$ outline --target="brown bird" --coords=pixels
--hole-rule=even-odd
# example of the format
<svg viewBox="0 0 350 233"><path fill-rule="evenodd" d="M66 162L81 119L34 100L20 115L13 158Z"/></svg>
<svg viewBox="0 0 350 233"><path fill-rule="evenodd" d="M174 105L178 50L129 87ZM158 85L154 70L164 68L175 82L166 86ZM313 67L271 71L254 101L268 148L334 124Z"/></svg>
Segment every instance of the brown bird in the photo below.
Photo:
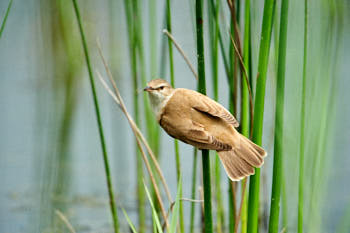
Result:
<svg viewBox="0 0 350 233"><path fill-rule="evenodd" d="M156 79L149 82L145 89L149 94L151 106L161 127L171 136L200 149L216 150L228 176L234 181L240 180L247 176L254 174L255 170L254 167L261 167L265 161L263 159L266 155L265 150L242 135L234 128L239 126L239 124L232 114L221 105L208 97L195 91L182 88L172 88L170 84L164 80L160 79Z"/></svg>

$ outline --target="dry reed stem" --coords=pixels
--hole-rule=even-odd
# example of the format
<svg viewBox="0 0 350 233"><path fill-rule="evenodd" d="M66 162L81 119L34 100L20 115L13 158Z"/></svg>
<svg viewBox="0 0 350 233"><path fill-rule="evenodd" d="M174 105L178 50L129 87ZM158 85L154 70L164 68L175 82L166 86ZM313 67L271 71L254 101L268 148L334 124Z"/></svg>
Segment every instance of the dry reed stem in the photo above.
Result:
<svg viewBox="0 0 350 233"><path fill-rule="evenodd" d="M250 115L250 122L251 126L250 135L252 135L253 123L253 106L252 93L251 88L248 80L248 76L247 73L240 51L230 33L230 38L233 45L234 45L235 51L238 57L240 62L241 68L243 71L249 94ZM244 198L246 187L247 179L244 179L243 189L242 196L240 203L240 206L239 211L236 217L235 224L234 233L237 233L239 223L241 215Z"/></svg>
<svg viewBox="0 0 350 233"><path fill-rule="evenodd" d="M234 231L234 233L237 233L240 219L242 210L242 208L244 200L246 188L247 178L246 178L242 181L244 182L243 185L242 195L240 205L239 211L236 217Z"/></svg>
<svg viewBox="0 0 350 233"><path fill-rule="evenodd" d="M118 93L113 93L113 91L109 88L107 84L98 71L97 74L101 82L104 87L113 98L116 101L127 118L134 133L138 147L139 147L142 157L145 163L146 167L151 179L158 201L164 221L166 225L167 229L169 229L169 224L167 219L167 215L165 211L164 205L161 198L160 193L158 188L148 160L145 152L140 141L140 139L137 134L136 125L131 118L131 117L127 111L119 92L117 88Z"/></svg>
<svg viewBox="0 0 350 233"><path fill-rule="evenodd" d="M179 52L183 57L185 61L189 67L196 79L198 82L198 74L196 72L194 68L190 62L187 56L179 44L178 44L173 36L168 30L164 29L163 32L163 33L169 37Z"/></svg>
<svg viewBox="0 0 350 233"><path fill-rule="evenodd" d="M236 214L236 198L237 200L236 193L236 186L238 185L235 185L239 182L235 182L230 180L230 184L232 191L232 201L234 205L235 212Z"/></svg>
<svg viewBox="0 0 350 233"><path fill-rule="evenodd" d="M159 164L152 150L147 141L140 130L136 124L132 119L131 115L129 113L127 117L129 121L129 122L135 130L136 131L136 135L140 138L142 142L145 146L156 168L156 170L160 178L169 201L172 204L173 200L164 176L161 169ZM103 56L101 47L99 42L97 39L97 44L100 56L101 56L104 66L108 75L109 79L112 84L116 94L117 94L121 97L119 98L122 99L119 92L119 91L113 78L110 70L106 61ZM118 99L110 89L108 87L107 91L117 103L120 107L120 103Z"/></svg>
<svg viewBox="0 0 350 233"><path fill-rule="evenodd" d="M229 6L232 19L232 21L234 24L234 29L235 37L237 38L238 44L238 49L241 55L242 52L241 45L241 43L239 34L239 30L237 22L236 11L234 2L231 1L233 0L227 0L228 6Z"/></svg>
<svg viewBox="0 0 350 233"><path fill-rule="evenodd" d="M60 211L56 209L55 212L55 213L62 221L66 226L71 233L76 233L75 229L73 227L66 216Z"/></svg>
<svg viewBox="0 0 350 233"><path fill-rule="evenodd" d="M145 152L140 141L140 137L139 134L142 135L140 131L137 126L132 119L125 106L123 100L117 87L115 82L114 81L111 73L102 53L101 47L100 47L98 43L98 49L107 73L110 80L115 90L115 93L109 88L107 84L104 80L99 72L97 72L99 78L101 82L110 95L115 99L118 105L127 118L134 133L136 138L137 144L141 152L143 160L144 160L145 164L150 176L152 184L153 184L155 191L160 207L163 218L166 225L167 229L169 229L169 225L163 202L162 201L159 190L157 185L148 160ZM169 196L170 198L171 200L171 196Z"/></svg>
<svg viewBox="0 0 350 233"><path fill-rule="evenodd" d="M200 196L203 201L204 199L204 194L202 186L200 186L198 191L199 191ZM204 200L201 204L202 215L204 215Z"/></svg>
<svg viewBox="0 0 350 233"><path fill-rule="evenodd" d="M248 78L247 72L241 55L234 40L233 39L231 34L230 33L231 42L233 43L235 50L236 53L239 58L241 66L242 69L244 74L245 80L247 83L247 84L249 95L250 113L251 129L253 129L253 104L252 93ZM249 133L252 134L252 133L253 132Z"/></svg>

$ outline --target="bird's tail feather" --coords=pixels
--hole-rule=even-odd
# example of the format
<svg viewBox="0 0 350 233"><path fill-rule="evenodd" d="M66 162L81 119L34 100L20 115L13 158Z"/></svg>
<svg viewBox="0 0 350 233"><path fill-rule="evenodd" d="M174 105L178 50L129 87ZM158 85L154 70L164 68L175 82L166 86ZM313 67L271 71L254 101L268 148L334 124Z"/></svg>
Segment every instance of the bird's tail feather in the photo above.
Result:
<svg viewBox="0 0 350 233"><path fill-rule="evenodd" d="M254 167L261 167L264 162L263 158L267 155L264 149L257 145L252 142L244 136L240 135L241 137L241 141L240 145L232 150L228 151L218 151L218 154L227 174L232 181L238 181L246 177L255 173Z"/></svg>

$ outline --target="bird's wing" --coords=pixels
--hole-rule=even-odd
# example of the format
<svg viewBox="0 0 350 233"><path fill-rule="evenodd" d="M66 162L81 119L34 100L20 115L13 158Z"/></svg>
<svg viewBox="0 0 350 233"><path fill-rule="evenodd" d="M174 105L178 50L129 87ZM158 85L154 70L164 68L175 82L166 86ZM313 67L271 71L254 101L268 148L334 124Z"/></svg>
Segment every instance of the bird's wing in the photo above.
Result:
<svg viewBox="0 0 350 233"><path fill-rule="evenodd" d="M191 144L195 143L202 144L202 146L198 145L201 149L201 147L214 150L228 150L232 149L232 146L226 143L222 142L216 138L203 128L205 127L199 123L195 122L192 122L192 125L186 135L186 140Z"/></svg>
<svg viewBox="0 0 350 233"><path fill-rule="evenodd" d="M189 92L189 97L191 101L192 107L198 111L204 112L213 116L218 117L225 121L227 123L234 126L234 127L238 127L239 125L238 121L237 121L233 115L220 104L206 96L197 92L193 91L192 90L190 94Z"/></svg>

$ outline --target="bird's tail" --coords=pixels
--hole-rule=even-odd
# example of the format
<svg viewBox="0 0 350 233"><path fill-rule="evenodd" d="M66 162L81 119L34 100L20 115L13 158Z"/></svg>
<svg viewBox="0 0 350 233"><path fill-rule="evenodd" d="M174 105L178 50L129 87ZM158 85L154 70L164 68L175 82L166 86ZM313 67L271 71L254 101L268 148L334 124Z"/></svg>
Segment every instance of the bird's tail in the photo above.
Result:
<svg viewBox="0 0 350 233"><path fill-rule="evenodd" d="M257 145L252 142L248 139L242 135L240 135L240 145L232 150L228 151L218 151L218 154L227 174L232 181L238 181L246 177L255 173L254 167L261 167L264 162L264 158L267 154L264 149Z"/></svg>

